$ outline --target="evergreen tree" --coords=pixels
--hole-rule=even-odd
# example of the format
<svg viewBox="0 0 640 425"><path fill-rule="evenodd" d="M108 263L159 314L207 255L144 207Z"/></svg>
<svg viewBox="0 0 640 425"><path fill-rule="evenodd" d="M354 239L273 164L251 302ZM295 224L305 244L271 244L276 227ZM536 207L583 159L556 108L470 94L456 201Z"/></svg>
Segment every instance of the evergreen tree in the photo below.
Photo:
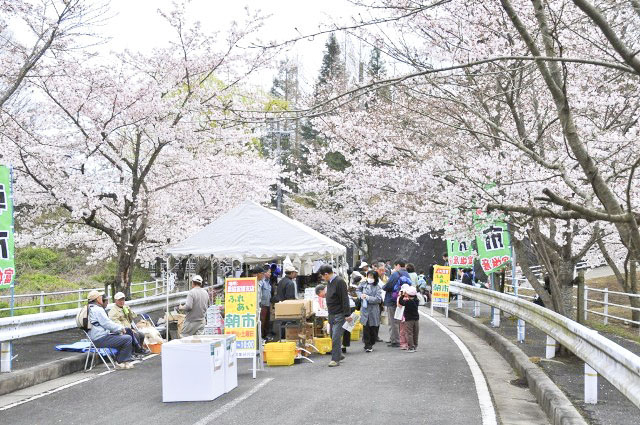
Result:
<svg viewBox="0 0 640 425"><path fill-rule="evenodd" d="M372 80L378 80L382 79L386 75L386 71L383 60L381 56L381 52L378 47L374 47L374 48L371 52L370 59L368 65L367 73Z"/></svg>

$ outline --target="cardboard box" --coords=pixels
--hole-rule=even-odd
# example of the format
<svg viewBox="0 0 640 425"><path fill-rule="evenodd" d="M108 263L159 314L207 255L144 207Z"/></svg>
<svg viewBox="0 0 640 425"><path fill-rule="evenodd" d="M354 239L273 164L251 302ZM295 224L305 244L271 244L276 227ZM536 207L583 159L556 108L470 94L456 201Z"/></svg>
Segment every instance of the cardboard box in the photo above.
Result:
<svg viewBox="0 0 640 425"><path fill-rule="evenodd" d="M298 326L294 326L290 327L288 325L285 329L285 338L286 340L297 341L300 337L305 335L301 332L301 330Z"/></svg>
<svg viewBox="0 0 640 425"><path fill-rule="evenodd" d="M275 319L292 319L303 318L307 317L306 308L307 304L305 300L286 300L275 304Z"/></svg>

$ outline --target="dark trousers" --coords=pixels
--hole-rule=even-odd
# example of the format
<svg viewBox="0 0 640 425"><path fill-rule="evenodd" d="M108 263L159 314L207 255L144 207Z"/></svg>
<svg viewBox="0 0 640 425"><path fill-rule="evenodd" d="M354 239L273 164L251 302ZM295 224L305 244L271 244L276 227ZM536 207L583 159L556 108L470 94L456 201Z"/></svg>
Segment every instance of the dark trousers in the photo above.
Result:
<svg viewBox="0 0 640 425"><path fill-rule="evenodd" d="M345 318L344 315L339 314L337 315L329 315L328 319L330 326L330 330L332 341L332 349L331 353L332 357L332 361L339 362L342 354L341 351L341 346L344 330L342 326L345 322Z"/></svg>
<svg viewBox="0 0 640 425"><path fill-rule="evenodd" d="M418 346L419 324L419 320L405 320L406 328L406 337L409 350L410 349L414 349Z"/></svg>
<svg viewBox="0 0 640 425"><path fill-rule="evenodd" d="M270 307L262 306L261 309L260 313L261 327L262 339L266 338L269 332Z"/></svg>
<svg viewBox="0 0 640 425"><path fill-rule="evenodd" d="M373 326L365 325L363 329L363 334L364 348L369 349L373 347L377 340L378 336L379 326Z"/></svg>
<svg viewBox="0 0 640 425"><path fill-rule="evenodd" d="M115 348L119 351L114 360L119 363L131 361L132 347L132 337L129 335L107 335L93 341L97 348Z"/></svg>
<svg viewBox="0 0 640 425"><path fill-rule="evenodd" d="M125 334L131 336L132 340L132 348L134 352L140 352L143 350L144 334L141 332L139 332L130 328L125 328Z"/></svg>

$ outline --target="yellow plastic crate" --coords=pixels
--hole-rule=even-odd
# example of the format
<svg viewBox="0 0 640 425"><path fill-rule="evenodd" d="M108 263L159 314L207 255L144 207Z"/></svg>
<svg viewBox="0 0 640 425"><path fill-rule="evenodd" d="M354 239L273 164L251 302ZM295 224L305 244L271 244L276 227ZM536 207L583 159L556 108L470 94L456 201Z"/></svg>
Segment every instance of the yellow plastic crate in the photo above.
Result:
<svg viewBox="0 0 640 425"><path fill-rule="evenodd" d="M313 339L314 344L313 344L317 349L320 354L325 354L331 351L332 347L332 343L331 338L326 337L322 338L321 337L317 337Z"/></svg>
<svg viewBox="0 0 640 425"><path fill-rule="evenodd" d="M352 331L351 332L350 340L352 341L356 341L360 340L360 336L363 329L363 326L359 321L354 327Z"/></svg>
<svg viewBox="0 0 640 425"><path fill-rule="evenodd" d="M266 361L268 366L286 366L293 365L296 355L296 342L273 342L265 344L264 350Z"/></svg>

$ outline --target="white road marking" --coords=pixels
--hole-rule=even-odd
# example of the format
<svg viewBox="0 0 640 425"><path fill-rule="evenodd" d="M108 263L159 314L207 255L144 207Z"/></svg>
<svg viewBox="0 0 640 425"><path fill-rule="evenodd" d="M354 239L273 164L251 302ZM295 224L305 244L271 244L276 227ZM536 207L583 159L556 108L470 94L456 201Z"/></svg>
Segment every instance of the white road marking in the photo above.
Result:
<svg viewBox="0 0 640 425"><path fill-rule="evenodd" d="M37 395L28 398L2 407L0 409L2 411L33 401L40 398L74 386L94 379L100 376L113 372L113 371L105 371L77 381L49 390Z"/></svg>
<svg viewBox="0 0 640 425"><path fill-rule="evenodd" d="M196 422L194 425L204 425L208 424L215 419L220 416L224 414L241 402L245 400L262 388L264 386L275 378L268 378L258 384L252 388L248 391L237 398L227 403L220 408Z"/></svg>
<svg viewBox="0 0 640 425"><path fill-rule="evenodd" d="M481 412L483 425L496 425L497 423L495 411L486 380L477 362L469 350L460 339L459 337L452 332L445 326L438 321L422 311L419 311L419 313L437 325L443 332L449 336L458 347L462 353L471 370L475 385Z"/></svg>

